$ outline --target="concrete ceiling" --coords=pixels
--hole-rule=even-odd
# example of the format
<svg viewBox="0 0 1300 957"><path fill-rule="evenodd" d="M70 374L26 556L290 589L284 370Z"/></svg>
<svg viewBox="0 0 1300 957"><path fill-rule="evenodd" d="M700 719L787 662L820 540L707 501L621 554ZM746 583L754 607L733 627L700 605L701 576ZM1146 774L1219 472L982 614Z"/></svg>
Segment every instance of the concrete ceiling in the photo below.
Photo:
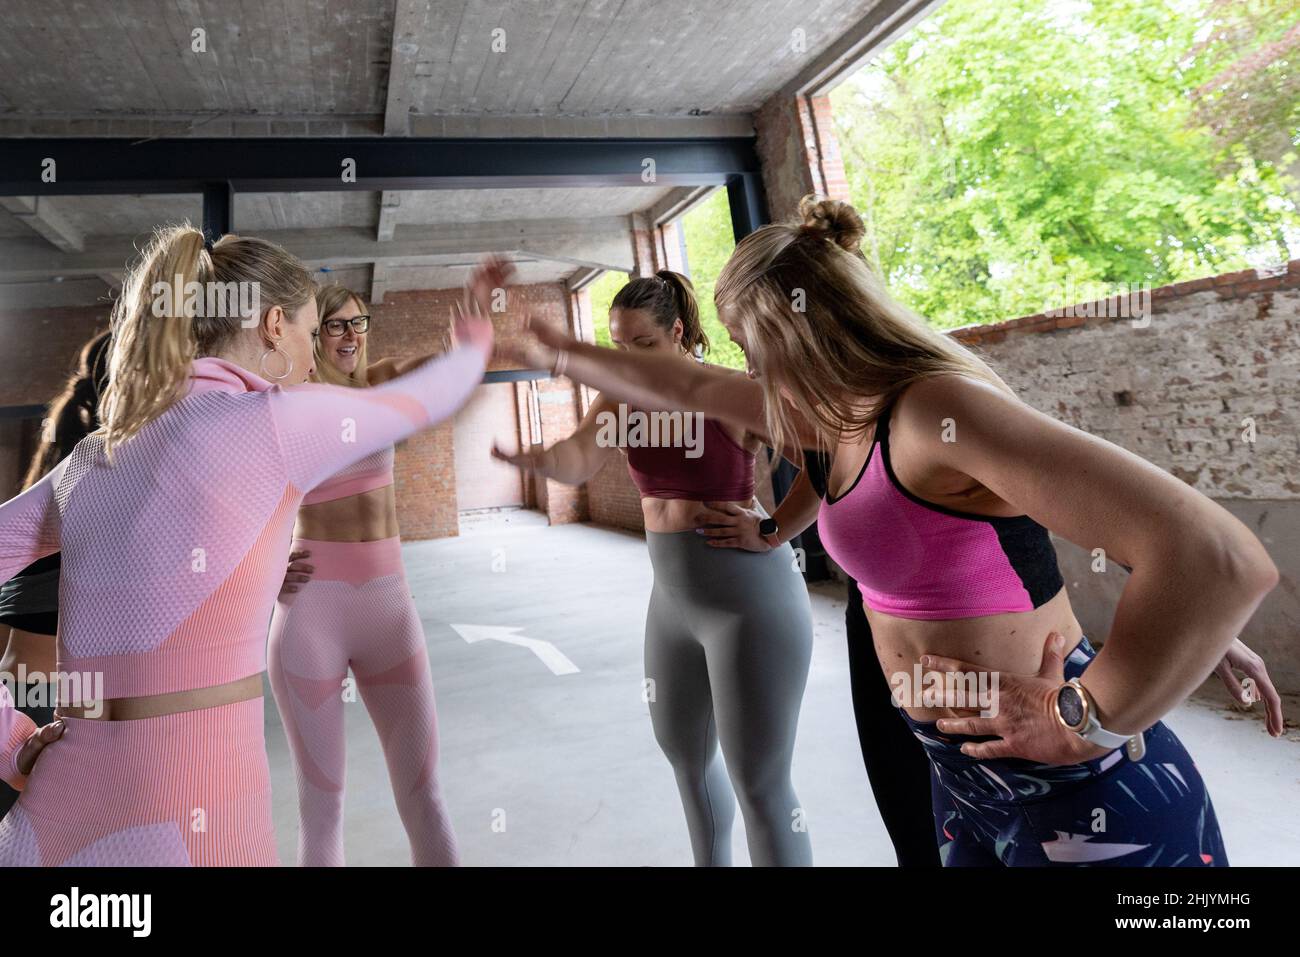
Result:
<svg viewBox="0 0 1300 957"><path fill-rule="evenodd" d="M751 112L875 6L879 0L358 0L275 0L238 4L225 0L117 0L105 4L66 0L6 0L0 42L0 111L30 114L384 115L389 106L390 71L402 79L404 111L418 114L577 115L657 115L742 114ZM193 50L195 29L205 30L203 51Z"/></svg>
<svg viewBox="0 0 1300 957"><path fill-rule="evenodd" d="M337 0L113 0L5 0L0 43L0 135L35 136L706 136L751 134L753 111L774 94L810 90L875 41L885 19L906 15L938 0ZM511 189L259 194L235 194L234 231L278 241L323 274L380 298L390 290L456 287L475 257L489 250L516 259L522 281L579 281L605 269L633 268L632 227L674 218L707 195L707 189L648 187L576 189ZM116 285L133 252L159 223L201 220L201 198L194 196L0 197L0 309L101 303Z"/></svg>

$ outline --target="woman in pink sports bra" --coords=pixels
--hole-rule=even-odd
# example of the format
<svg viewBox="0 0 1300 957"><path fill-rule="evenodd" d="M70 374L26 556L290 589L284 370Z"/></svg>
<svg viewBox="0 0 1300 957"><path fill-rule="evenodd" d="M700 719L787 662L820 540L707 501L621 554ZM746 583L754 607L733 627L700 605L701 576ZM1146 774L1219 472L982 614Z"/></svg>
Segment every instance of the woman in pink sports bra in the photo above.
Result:
<svg viewBox="0 0 1300 957"><path fill-rule="evenodd" d="M1159 719L1241 646L1236 637L1279 576L1262 544L1221 506L1129 452L1070 428L1022 404L984 363L891 298L858 249L863 223L848 204L807 198L801 223L764 226L740 242L715 287L720 319L748 357L754 382L646 354L610 353L536 324L534 347L516 347L532 365L549 364L579 381L631 402L697 409L763 436L795 459L800 447L830 454L819 517L820 534L833 558L861 585L878 657L902 711L930 757L936 830L944 863L951 865L1223 866L1227 861L1209 794L1183 746ZM1103 651L1094 654L1071 609L1047 528L1132 569ZM988 697L964 700L941 681L961 677Z"/></svg>
<svg viewBox="0 0 1300 957"><path fill-rule="evenodd" d="M654 580L645 626L646 695L655 736L673 768L686 817L695 863L701 867L731 864L731 831L738 796L753 865L812 865L812 855L806 820L790 779L798 717L811 657L812 628L809 598L791 548L786 544L759 554L716 547L696 531L715 505L719 514L765 515L754 498L754 455L760 444L748 430L689 413L650 419L646 409L620 409L612 399L599 396L573 435L544 451L496 457L574 486L592 478L619 446L626 453L630 474L640 493ZM690 280L671 271L632 280L614 298L610 314L610 336L622 352L659 357L667 365L694 368L696 348L707 348ZM626 435L610 435L620 418L630 424ZM713 367L719 375L744 378ZM526 352L510 356L528 362Z"/></svg>
<svg viewBox="0 0 1300 957"><path fill-rule="evenodd" d="M269 674L295 766L299 803L298 864L305 866L344 866L345 708L360 697L378 730L399 814L408 836L414 866L455 866L459 861L454 833L441 796L437 774L438 737L435 699L423 630L403 569L393 477L394 450L390 444L334 474L306 494L297 517L287 577L272 618L268 648ZM322 325L314 360L317 380L355 390L377 387L432 358L368 361L366 347L370 318L358 294L332 284L316 291L316 302ZM509 277L509 264L490 259L472 274L468 288L481 304Z"/></svg>
<svg viewBox="0 0 1300 957"><path fill-rule="evenodd" d="M46 477L0 507L0 580L55 550L62 550L58 670L86 678L60 690L59 720L39 732L0 689L0 776L23 794L0 826L0 865L277 865L263 729L262 673L266 666L266 626L284 575L292 524L305 493L346 466L455 413L480 382L493 341L490 322L463 319L455 331L464 345L376 388L365 391L303 383L312 369L318 321L310 273L279 246L253 238L226 236L211 246L193 227L162 228L128 275L113 314L113 347L101 429L84 439ZM256 283L261 314L240 315L240 283Z"/></svg>

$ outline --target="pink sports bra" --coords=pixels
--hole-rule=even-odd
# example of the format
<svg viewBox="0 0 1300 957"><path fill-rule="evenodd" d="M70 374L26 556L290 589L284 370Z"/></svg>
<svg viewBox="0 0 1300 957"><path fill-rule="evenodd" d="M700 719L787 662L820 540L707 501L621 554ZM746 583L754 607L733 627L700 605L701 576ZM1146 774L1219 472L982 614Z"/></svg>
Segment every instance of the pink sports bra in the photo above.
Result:
<svg viewBox="0 0 1300 957"><path fill-rule="evenodd" d="M303 505L311 505L359 494L394 484L394 447L388 446L364 458L331 476L304 496Z"/></svg>
<svg viewBox="0 0 1300 957"><path fill-rule="evenodd" d="M931 620L960 619L1034 610L1054 597L1064 585L1048 530L1028 516L992 517L962 513L921 499L900 485L891 465L888 439L891 404L877 421L875 438L861 473L847 491L833 499L824 494L818 517L818 533L829 555L856 581L869 609L902 618Z"/></svg>
<svg viewBox="0 0 1300 957"><path fill-rule="evenodd" d="M752 498L754 490L754 454L737 444L724 427L715 420L701 417L704 424L699 440L699 456L689 457L686 449L676 446L630 446L626 448L629 474L643 497L705 501L746 501Z"/></svg>

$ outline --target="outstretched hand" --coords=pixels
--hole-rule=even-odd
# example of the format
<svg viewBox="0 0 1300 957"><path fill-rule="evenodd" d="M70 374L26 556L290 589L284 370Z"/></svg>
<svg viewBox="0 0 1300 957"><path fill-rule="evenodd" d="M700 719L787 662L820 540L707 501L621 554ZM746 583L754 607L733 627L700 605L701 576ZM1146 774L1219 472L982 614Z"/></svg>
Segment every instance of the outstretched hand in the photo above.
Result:
<svg viewBox="0 0 1300 957"><path fill-rule="evenodd" d="M481 314L468 312L463 309L455 308L452 312L450 335L450 343L452 347L470 346L478 349L484 355L485 361L490 360L493 354L494 331L492 320Z"/></svg>
<svg viewBox="0 0 1300 957"><path fill-rule="evenodd" d="M564 330L528 314L524 318L518 333L497 340L496 353L498 358L515 363L524 368L554 369L559 350L571 348L579 342Z"/></svg>
<svg viewBox="0 0 1300 957"><path fill-rule="evenodd" d="M504 288L515 277L515 268L512 262L492 253L483 258L466 279L464 291L464 312L485 315L504 310Z"/></svg>
<svg viewBox="0 0 1300 957"><path fill-rule="evenodd" d="M504 451L494 442L491 451L492 457L498 460L522 469L529 470L538 469L543 465L543 461L546 451L523 451L512 454Z"/></svg>

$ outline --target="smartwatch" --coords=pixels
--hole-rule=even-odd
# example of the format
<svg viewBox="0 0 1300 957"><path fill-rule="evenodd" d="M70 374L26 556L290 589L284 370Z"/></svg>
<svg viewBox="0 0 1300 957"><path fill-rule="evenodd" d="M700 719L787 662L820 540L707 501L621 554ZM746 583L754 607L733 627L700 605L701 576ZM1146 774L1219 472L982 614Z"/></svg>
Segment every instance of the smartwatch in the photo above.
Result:
<svg viewBox="0 0 1300 957"><path fill-rule="evenodd" d="M1101 725L1096 714L1097 710L1094 700L1076 677L1061 686L1054 699L1056 717L1063 726L1090 743L1109 749L1125 746L1130 759L1134 761L1141 760L1145 753L1144 734L1124 735L1105 730Z"/></svg>
<svg viewBox="0 0 1300 957"><path fill-rule="evenodd" d="M777 522L774 518L769 517L760 520L758 527L759 535L774 549L778 547L780 543L772 540L777 535L779 530Z"/></svg>

